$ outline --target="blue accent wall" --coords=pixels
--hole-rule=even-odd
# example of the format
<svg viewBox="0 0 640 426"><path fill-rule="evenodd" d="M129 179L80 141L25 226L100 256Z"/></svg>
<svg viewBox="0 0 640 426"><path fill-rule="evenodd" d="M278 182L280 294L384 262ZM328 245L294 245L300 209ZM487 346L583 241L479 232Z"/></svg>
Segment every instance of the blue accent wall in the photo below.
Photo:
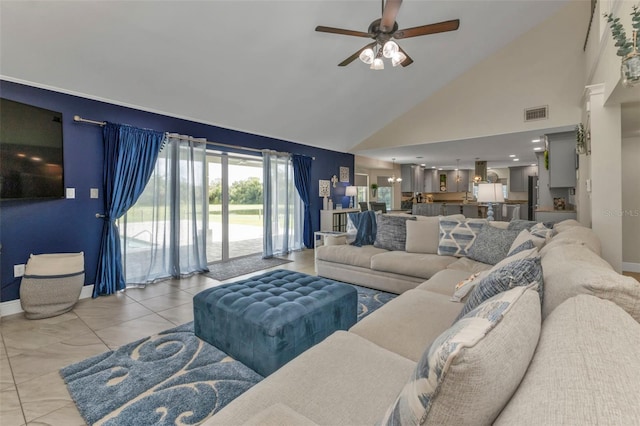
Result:
<svg viewBox="0 0 640 426"><path fill-rule="evenodd" d="M313 229L319 230L319 211L322 207L322 199L317 196L319 179L330 179L333 174L339 176L339 167L349 167L350 181L354 179L354 155L316 148L293 142L276 139L175 118L6 81L0 81L0 97L63 113L64 161L65 187L76 188L76 198L38 201L0 201L0 241L1 245L0 264L0 302L19 299L20 278L13 278L13 265L26 263L30 254L83 251L85 255L85 284L94 284L102 229L102 220L96 219L95 214L104 212L102 180L103 149L101 127L73 122L74 114L89 119L129 124L133 126L206 138L211 141L260 149L267 149L313 156L311 200ZM344 196L346 183L338 183L337 188L332 188L333 202L340 202L347 208L349 199ZM89 199L91 187L99 188L100 198Z"/></svg>

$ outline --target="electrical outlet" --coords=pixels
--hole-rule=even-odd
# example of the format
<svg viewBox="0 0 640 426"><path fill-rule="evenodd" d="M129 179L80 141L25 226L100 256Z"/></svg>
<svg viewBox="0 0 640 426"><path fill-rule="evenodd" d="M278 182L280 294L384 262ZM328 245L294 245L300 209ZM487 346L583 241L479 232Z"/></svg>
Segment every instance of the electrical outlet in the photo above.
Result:
<svg viewBox="0 0 640 426"><path fill-rule="evenodd" d="M14 278L21 277L24 275L25 271L25 264L17 264L15 265L14 266Z"/></svg>
<svg viewBox="0 0 640 426"><path fill-rule="evenodd" d="M66 188L66 198L69 199L75 199L75 188Z"/></svg>
<svg viewBox="0 0 640 426"><path fill-rule="evenodd" d="M93 199L97 199L99 196L99 192L98 188L90 188L90 198Z"/></svg>

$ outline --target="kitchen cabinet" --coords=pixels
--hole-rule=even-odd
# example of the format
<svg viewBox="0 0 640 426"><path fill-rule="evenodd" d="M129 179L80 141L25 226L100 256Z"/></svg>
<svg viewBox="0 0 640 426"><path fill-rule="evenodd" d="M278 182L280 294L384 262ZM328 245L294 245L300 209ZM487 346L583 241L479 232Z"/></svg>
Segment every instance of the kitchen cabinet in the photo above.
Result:
<svg viewBox="0 0 640 426"><path fill-rule="evenodd" d="M447 192L463 192L468 191L469 185L469 177L470 175L469 170L451 170L446 172L447 176Z"/></svg>
<svg viewBox="0 0 640 426"><path fill-rule="evenodd" d="M576 154L575 149L576 139L575 132L565 132L548 135L549 147L549 188L570 188L576 186Z"/></svg>
<svg viewBox="0 0 640 426"><path fill-rule="evenodd" d="M569 219L576 219L578 214L574 211L566 211L558 210L556 211L536 211L535 216L535 220L538 222L550 222L557 223Z"/></svg>
<svg viewBox="0 0 640 426"><path fill-rule="evenodd" d="M528 192L528 177L537 175L538 166L520 166L516 167L509 167L509 192Z"/></svg>
<svg viewBox="0 0 640 426"><path fill-rule="evenodd" d="M400 185L402 192L424 192L425 189L424 184L425 183L424 176L424 168L418 165L411 165L407 164L401 166L401 173L402 181Z"/></svg>

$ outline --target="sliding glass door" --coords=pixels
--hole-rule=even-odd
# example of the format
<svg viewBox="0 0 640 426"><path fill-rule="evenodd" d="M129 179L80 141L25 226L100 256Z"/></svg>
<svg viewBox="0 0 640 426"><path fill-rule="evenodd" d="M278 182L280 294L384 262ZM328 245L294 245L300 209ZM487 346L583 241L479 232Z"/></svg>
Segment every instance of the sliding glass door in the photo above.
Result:
<svg viewBox="0 0 640 426"><path fill-rule="evenodd" d="M207 156L209 192L209 220L207 246L207 259L209 263L262 252L263 244L263 180L262 161L261 157L224 153L209 151Z"/></svg>

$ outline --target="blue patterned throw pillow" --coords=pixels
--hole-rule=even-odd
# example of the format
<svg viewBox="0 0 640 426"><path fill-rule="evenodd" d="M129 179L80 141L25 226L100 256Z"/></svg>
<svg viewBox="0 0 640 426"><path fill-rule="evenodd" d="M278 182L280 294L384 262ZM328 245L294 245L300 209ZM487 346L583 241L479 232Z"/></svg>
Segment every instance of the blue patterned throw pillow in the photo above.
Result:
<svg viewBox="0 0 640 426"><path fill-rule="evenodd" d="M506 257L513 242L518 235L520 231L503 229L495 227L486 223L476 237L475 241L468 250L467 257L476 261L492 265L494 265Z"/></svg>
<svg viewBox="0 0 640 426"><path fill-rule="evenodd" d="M439 217L439 242L437 254L461 257L467 256L467 251L473 244L482 227L487 223L486 219L466 219L458 220L445 217Z"/></svg>
<svg viewBox="0 0 640 426"><path fill-rule="evenodd" d="M373 244L375 248L380 248L388 250L404 251L406 246L406 220L416 220L416 218L412 216L400 216L380 214L381 215L377 215L377 228L375 240Z"/></svg>
<svg viewBox="0 0 640 426"><path fill-rule="evenodd" d="M436 425L491 424L514 393L526 371L538 342L541 324L540 301L534 286L518 287L500 294L479 306L436 338L423 354L412 375L381 420L381 425L414 425L431 424ZM518 350L495 350L504 346L506 341ZM504 368L505 362L510 368Z"/></svg>
<svg viewBox="0 0 640 426"><path fill-rule="evenodd" d="M521 231L525 229L529 230L532 227L537 223L536 221L532 221L519 219L512 219L509 223L507 229L510 230L514 230Z"/></svg>
<svg viewBox="0 0 640 426"><path fill-rule="evenodd" d="M527 286L532 284L536 284L542 300L543 275L540 258L541 257L537 256L530 258L519 259L493 271L481 280L473 289L456 321L462 318L476 307L486 300L500 293L517 286Z"/></svg>
<svg viewBox="0 0 640 426"><path fill-rule="evenodd" d="M533 226L530 230L531 235L538 237L543 238L546 240L550 239L553 235L553 229L552 229L548 227L543 223L537 223L537 224Z"/></svg>
<svg viewBox="0 0 640 426"><path fill-rule="evenodd" d="M535 245L532 240L527 240L523 242L523 243L512 249L511 249L507 255L507 257L512 256L525 250L527 250L531 249L535 247Z"/></svg>

